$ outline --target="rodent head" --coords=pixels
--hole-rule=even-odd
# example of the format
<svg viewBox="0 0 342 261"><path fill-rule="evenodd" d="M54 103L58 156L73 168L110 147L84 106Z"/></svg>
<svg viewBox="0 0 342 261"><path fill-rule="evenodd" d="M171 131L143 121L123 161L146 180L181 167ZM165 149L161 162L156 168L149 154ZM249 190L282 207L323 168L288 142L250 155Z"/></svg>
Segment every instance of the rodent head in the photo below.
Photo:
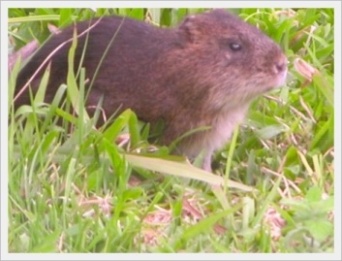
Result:
<svg viewBox="0 0 342 261"><path fill-rule="evenodd" d="M287 72L287 59L277 44L257 28L245 22L236 16L220 9L200 14L187 17L183 23L179 26L179 31L186 40L185 48L189 50L187 58L192 60L193 72L198 68L198 76L203 82L203 86L206 85L210 87L208 98L215 101L210 101L211 104L216 104L217 107L227 106L249 101L259 95L283 84L285 80Z"/></svg>

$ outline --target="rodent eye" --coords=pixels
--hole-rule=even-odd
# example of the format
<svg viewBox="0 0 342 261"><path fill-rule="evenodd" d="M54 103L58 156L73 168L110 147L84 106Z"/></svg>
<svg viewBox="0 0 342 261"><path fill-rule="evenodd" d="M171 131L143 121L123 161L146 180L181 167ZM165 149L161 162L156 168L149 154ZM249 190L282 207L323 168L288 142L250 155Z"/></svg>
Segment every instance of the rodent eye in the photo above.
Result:
<svg viewBox="0 0 342 261"><path fill-rule="evenodd" d="M241 50L242 47L241 44L234 42L230 43L229 42L229 46L232 51L237 51Z"/></svg>
<svg viewBox="0 0 342 261"><path fill-rule="evenodd" d="M223 38L219 40L219 44L221 49L230 52L238 52L243 49L243 43L240 39L234 38Z"/></svg>

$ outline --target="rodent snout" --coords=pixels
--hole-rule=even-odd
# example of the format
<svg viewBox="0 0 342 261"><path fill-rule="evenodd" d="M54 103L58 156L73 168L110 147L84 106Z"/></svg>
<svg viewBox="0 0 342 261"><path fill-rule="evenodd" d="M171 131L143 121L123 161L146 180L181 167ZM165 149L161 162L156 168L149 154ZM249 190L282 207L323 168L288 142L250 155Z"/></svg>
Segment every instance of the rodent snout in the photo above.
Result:
<svg viewBox="0 0 342 261"><path fill-rule="evenodd" d="M280 59L277 61L276 62L274 66L274 70L276 74L282 73L283 72L287 70L287 67L288 61L285 55L282 55Z"/></svg>
<svg viewBox="0 0 342 261"><path fill-rule="evenodd" d="M276 63L275 65L276 69L279 73L283 72L287 67L287 63Z"/></svg>
<svg viewBox="0 0 342 261"><path fill-rule="evenodd" d="M281 55L280 59L278 59L275 63L273 67L273 72L275 73L276 77L276 82L275 86L280 86L284 84L286 80L287 74L288 61L286 56L285 55Z"/></svg>

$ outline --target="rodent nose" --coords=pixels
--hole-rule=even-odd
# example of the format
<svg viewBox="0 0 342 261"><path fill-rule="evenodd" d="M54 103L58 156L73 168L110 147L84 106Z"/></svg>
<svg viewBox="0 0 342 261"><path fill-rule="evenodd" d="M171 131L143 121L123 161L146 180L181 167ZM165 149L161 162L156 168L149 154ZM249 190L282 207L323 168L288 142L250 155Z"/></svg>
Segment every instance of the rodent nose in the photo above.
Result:
<svg viewBox="0 0 342 261"><path fill-rule="evenodd" d="M276 71L279 73L283 72L287 67L287 62L281 61L283 62L276 63L275 66Z"/></svg>
<svg viewBox="0 0 342 261"><path fill-rule="evenodd" d="M274 67L276 72L279 73L280 73L286 70L287 68L287 66L288 62L286 57L284 56L283 55L279 61L275 63Z"/></svg>

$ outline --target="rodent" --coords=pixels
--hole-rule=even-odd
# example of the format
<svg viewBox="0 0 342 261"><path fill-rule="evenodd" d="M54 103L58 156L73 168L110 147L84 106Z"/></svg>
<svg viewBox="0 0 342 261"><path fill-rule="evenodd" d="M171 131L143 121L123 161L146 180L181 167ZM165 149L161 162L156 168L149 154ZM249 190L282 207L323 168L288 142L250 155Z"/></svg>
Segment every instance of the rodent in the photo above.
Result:
<svg viewBox="0 0 342 261"><path fill-rule="evenodd" d="M242 121L252 100L256 97L284 83L287 72L287 58L277 44L257 28L245 22L237 16L221 8L186 17L177 28L162 28L138 21L117 16L104 17L99 21L94 19L90 24L99 23L90 30L83 65L86 69L86 77L91 79L103 53L115 33L117 34L99 70L90 93L87 105L97 105L100 97L104 98L102 107L109 116L118 110L130 108L137 114L138 118L152 124L164 120L165 130L161 140L161 144L169 144L178 137L195 128L206 126L211 128L195 133L182 140L177 148L177 152L194 159L203 149L205 153L203 164L205 170L211 171L211 159L213 152L225 144L236 125ZM53 37L39 49L19 73L16 86L16 93L23 86L47 56L61 43L72 38L75 25L79 34L89 27L89 20L69 27ZM51 70L46 97L46 101L51 101L58 87L66 82L67 68L67 56L71 43L68 43L52 57ZM77 50L75 56L75 68L77 68L83 49L86 36L78 37ZM26 90L15 102L16 106L29 103L28 93ZM41 72L34 80L41 78ZM33 82L33 87L39 84Z"/></svg>

